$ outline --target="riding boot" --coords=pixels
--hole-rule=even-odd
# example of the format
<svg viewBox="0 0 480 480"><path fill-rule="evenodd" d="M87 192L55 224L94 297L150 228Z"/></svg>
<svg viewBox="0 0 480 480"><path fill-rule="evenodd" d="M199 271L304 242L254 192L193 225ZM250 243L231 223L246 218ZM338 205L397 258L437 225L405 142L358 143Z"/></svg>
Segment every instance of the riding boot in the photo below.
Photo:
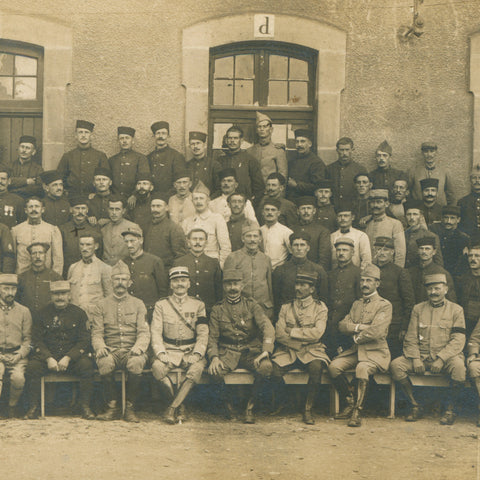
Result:
<svg viewBox="0 0 480 480"><path fill-rule="evenodd" d="M174 396L174 389L171 381L169 377L165 376L161 381L157 383L159 386L163 397L164 395L166 402L166 403L170 404L173 400Z"/></svg>
<svg viewBox="0 0 480 480"><path fill-rule="evenodd" d="M408 377L403 379L398 382L402 390L408 399L412 406L411 412L406 416L405 420L409 422L414 422L421 418L422 412L420 406L415 399L413 393L413 387L411 382Z"/></svg>
<svg viewBox="0 0 480 480"><path fill-rule="evenodd" d="M304 424L311 425L315 424L311 411L313 405L316 392L318 383L313 381L310 377L307 386L307 394L304 413L303 417Z"/></svg>
<svg viewBox="0 0 480 480"><path fill-rule="evenodd" d="M357 398L355 406L352 415L348 424L348 426L353 427L361 427L361 412L363 408L366 396L366 393L368 384L368 380L362 379L358 379L357 388Z"/></svg>
<svg viewBox="0 0 480 480"><path fill-rule="evenodd" d="M186 417L183 403L188 394L192 388L196 384L190 379L186 379L182 384L175 397L170 407L175 409L179 408L179 412L177 416L178 421L181 422L186 420Z"/></svg>
<svg viewBox="0 0 480 480"><path fill-rule="evenodd" d="M346 405L343 410L339 413L335 415L334 419L345 419L350 418L354 408L353 388L350 384L347 379L344 375L339 375L338 377L332 378L332 382L339 395L346 399Z"/></svg>
<svg viewBox="0 0 480 480"><path fill-rule="evenodd" d="M257 376L254 381L252 388L251 395L247 403L247 407L246 407L244 423L251 424L255 423L255 419L253 409L258 398L258 395L262 386L264 382L264 378Z"/></svg>
<svg viewBox="0 0 480 480"><path fill-rule="evenodd" d="M451 425L454 423L456 415L455 413L455 409L458 404L458 399L461 392L464 386L463 382L452 381L450 386L449 391L446 410L440 420L440 424L445 425Z"/></svg>

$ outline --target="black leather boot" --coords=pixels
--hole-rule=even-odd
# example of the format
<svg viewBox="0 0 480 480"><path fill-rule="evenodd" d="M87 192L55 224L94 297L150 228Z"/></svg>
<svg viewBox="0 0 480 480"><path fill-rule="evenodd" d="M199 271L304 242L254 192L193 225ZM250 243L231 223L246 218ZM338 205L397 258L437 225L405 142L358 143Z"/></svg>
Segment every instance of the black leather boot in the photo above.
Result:
<svg viewBox="0 0 480 480"><path fill-rule="evenodd" d="M304 423L308 425L314 425L315 423L311 411L314 401L316 391L317 383L314 383L310 377L307 386L307 394L304 413L303 418Z"/></svg>
<svg viewBox="0 0 480 480"><path fill-rule="evenodd" d="M413 387L409 378L402 379L398 382L402 390L408 399L412 406L411 412L404 419L408 422L414 422L422 417L422 410L420 406L416 401L413 394Z"/></svg>
<svg viewBox="0 0 480 480"><path fill-rule="evenodd" d="M368 384L368 380L359 379L357 385L357 399L352 415L348 424L349 427L360 427L362 422L361 419L361 412L363 408L366 396L366 393Z"/></svg>
<svg viewBox="0 0 480 480"><path fill-rule="evenodd" d="M347 379L344 375L339 375L338 377L332 378L332 382L341 398L342 397L345 398L346 405L342 411L335 415L334 419L346 419L350 418L353 412L354 407L353 388L350 384Z"/></svg>

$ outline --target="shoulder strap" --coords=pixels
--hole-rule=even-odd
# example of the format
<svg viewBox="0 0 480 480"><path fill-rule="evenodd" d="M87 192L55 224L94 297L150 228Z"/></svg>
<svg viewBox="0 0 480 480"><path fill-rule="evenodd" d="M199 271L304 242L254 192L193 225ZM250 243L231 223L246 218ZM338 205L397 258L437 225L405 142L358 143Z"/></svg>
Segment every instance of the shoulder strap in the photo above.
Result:
<svg viewBox="0 0 480 480"><path fill-rule="evenodd" d="M300 319L299 319L295 306L294 302L293 300L291 304L292 306L292 312L296 323L298 327L301 327Z"/></svg>
<svg viewBox="0 0 480 480"><path fill-rule="evenodd" d="M196 330L195 329L192 325L187 322L183 316L177 309L173 303L170 298L167 298L168 303L175 312L184 325L188 327L191 331L195 333Z"/></svg>

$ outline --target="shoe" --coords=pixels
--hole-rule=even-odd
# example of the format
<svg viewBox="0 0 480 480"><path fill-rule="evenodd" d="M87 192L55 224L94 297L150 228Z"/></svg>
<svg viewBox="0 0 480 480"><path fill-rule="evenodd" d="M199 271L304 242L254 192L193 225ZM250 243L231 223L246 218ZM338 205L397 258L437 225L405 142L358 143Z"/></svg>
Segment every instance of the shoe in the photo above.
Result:
<svg viewBox="0 0 480 480"><path fill-rule="evenodd" d="M166 423L171 424L171 425L176 424L176 409L173 407L168 407L164 415L164 419Z"/></svg>
<svg viewBox="0 0 480 480"><path fill-rule="evenodd" d="M140 421L136 415L134 409L133 405L129 402L127 402L125 409L124 417L123 417L125 421L133 423L140 423Z"/></svg>
<svg viewBox="0 0 480 480"><path fill-rule="evenodd" d="M235 418L235 411L233 405L229 402L228 401L224 403L224 415L227 420L231 420Z"/></svg>
<svg viewBox="0 0 480 480"><path fill-rule="evenodd" d="M354 408L352 415L348 423L348 426L351 427L360 427L362 423L362 422L359 409L358 408Z"/></svg>
<svg viewBox="0 0 480 480"><path fill-rule="evenodd" d="M33 406L29 408L29 409L26 413L24 417L23 417L25 420L36 419L38 418L38 410L37 406Z"/></svg>
<svg viewBox="0 0 480 480"><path fill-rule="evenodd" d="M247 424L254 424L255 422L255 417L252 409L247 409L245 415L244 423Z"/></svg>
<svg viewBox="0 0 480 480"><path fill-rule="evenodd" d="M303 422L308 425L314 425L315 423L315 422L312 415L311 410L305 410L303 414Z"/></svg>
<svg viewBox="0 0 480 480"><path fill-rule="evenodd" d="M348 398L347 396L347 404L343 410L334 416L335 419L348 419L352 416L354 409L354 402L352 397Z"/></svg>
<svg viewBox="0 0 480 480"><path fill-rule="evenodd" d="M456 416L453 410L446 410L444 414L440 419L440 424L443 425L453 425L455 420L455 416Z"/></svg>
<svg viewBox="0 0 480 480"><path fill-rule="evenodd" d="M411 412L406 416L405 421L410 422L415 422L421 418L422 418L423 414L422 410L420 406L416 405L417 406L413 406Z"/></svg>
<svg viewBox="0 0 480 480"><path fill-rule="evenodd" d="M187 421L188 418L186 413L186 409L183 403L178 408L177 419L179 423L183 423L183 422Z"/></svg>
<svg viewBox="0 0 480 480"><path fill-rule="evenodd" d="M115 407L117 406L113 406L111 407L107 407L106 411L104 413L97 416L96 419L102 421L111 421L116 420L120 418L120 411Z"/></svg>
<svg viewBox="0 0 480 480"><path fill-rule="evenodd" d="M87 406L83 406L82 408L81 406L81 415L83 419L89 420L93 420L96 418L95 415L91 409Z"/></svg>

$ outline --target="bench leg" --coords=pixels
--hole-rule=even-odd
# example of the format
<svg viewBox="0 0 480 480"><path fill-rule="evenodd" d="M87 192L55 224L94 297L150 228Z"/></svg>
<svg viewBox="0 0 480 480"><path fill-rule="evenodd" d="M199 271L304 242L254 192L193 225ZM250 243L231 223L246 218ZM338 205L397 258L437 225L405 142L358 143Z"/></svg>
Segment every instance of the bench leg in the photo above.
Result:
<svg viewBox="0 0 480 480"><path fill-rule="evenodd" d="M388 418L390 419L394 419L395 417L395 412L396 392L396 387L395 383L392 378L392 380L390 386L390 393L389 404L390 402L389 414Z"/></svg>
<svg viewBox="0 0 480 480"><path fill-rule="evenodd" d="M339 396L337 391L333 384L331 384L330 387L330 413L333 417L334 416L339 413Z"/></svg>
<svg viewBox="0 0 480 480"><path fill-rule="evenodd" d="M124 370L122 370L121 373L121 391L122 411L122 417L125 413L126 403L126 374Z"/></svg>
<svg viewBox="0 0 480 480"><path fill-rule="evenodd" d="M41 377L40 394L40 410L42 420L44 417L45 419L45 380L43 376Z"/></svg>

